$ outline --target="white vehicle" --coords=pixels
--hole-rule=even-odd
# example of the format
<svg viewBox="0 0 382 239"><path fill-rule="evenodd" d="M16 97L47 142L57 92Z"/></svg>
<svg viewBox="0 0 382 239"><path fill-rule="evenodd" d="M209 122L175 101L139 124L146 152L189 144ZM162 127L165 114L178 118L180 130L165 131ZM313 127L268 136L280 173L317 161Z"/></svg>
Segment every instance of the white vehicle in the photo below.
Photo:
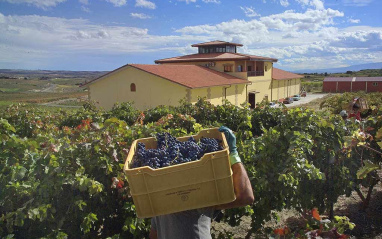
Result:
<svg viewBox="0 0 382 239"><path fill-rule="evenodd" d="M273 108L277 108L277 104L274 102L269 102L269 107Z"/></svg>

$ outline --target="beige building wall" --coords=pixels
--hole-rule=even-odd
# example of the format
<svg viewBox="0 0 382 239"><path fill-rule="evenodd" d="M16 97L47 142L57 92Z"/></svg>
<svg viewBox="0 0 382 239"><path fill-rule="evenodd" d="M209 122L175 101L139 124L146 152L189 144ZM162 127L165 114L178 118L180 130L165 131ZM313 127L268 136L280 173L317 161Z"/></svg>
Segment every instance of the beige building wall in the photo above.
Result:
<svg viewBox="0 0 382 239"><path fill-rule="evenodd" d="M246 85L244 84L238 84L240 85L222 86L203 88L191 89L190 92L191 97L190 98L190 102L193 103L197 102L199 96L200 97L206 97L206 99L210 101L212 104L216 105L220 105L225 102L225 98L233 104L239 106L246 101Z"/></svg>
<svg viewBox="0 0 382 239"><path fill-rule="evenodd" d="M273 81L273 85L272 100L277 100L283 98L284 98L295 95L300 93L300 88L301 80L299 79L290 79L288 80L275 80Z"/></svg>
<svg viewBox="0 0 382 239"><path fill-rule="evenodd" d="M134 101L135 108L142 110L160 105L178 105L180 100L187 97L187 88L156 76L137 69L133 67L128 66L122 69L92 83L88 86L90 93L90 99L98 102L99 106L107 110L111 109L115 103L120 102ZM136 88L135 93L130 90L131 84L135 84Z"/></svg>
<svg viewBox="0 0 382 239"><path fill-rule="evenodd" d="M239 105L246 100L245 84L236 85L232 85L225 90L225 87L221 86L205 88L190 89L162 78L130 66L127 66L88 85L90 99L98 102L98 106L108 110L112 108L115 103L133 101L136 108L142 110L154 107L160 105L167 105L178 106L181 99L185 99L194 104L199 97L206 97L212 104L217 105L222 104L226 93L226 97L233 105ZM131 84L135 84L136 92L131 91Z"/></svg>

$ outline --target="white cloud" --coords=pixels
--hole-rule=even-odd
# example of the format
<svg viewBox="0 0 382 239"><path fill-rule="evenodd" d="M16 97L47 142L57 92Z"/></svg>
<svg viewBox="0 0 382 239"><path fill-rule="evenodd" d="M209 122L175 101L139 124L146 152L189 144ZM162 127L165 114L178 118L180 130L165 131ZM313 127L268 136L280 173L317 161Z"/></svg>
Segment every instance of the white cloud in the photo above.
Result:
<svg viewBox="0 0 382 239"><path fill-rule="evenodd" d="M167 50L177 51L196 42L202 42L203 38L196 36L178 36L174 35L166 36L151 35L146 28L127 27L111 25L98 24L94 24L84 19L68 19L33 15L25 16L5 16L0 13L0 67L2 62L24 62L24 58L29 58L28 52L33 52L34 59L51 59L53 56L73 54L83 56L90 56L95 54L122 55L149 52L157 52ZM18 59L15 59L14 53L21 53L17 55ZM179 46L174 47L177 43Z"/></svg>
<svg viewBox="0 0 382 239"><path fill-rule="evenodd" d="M88 5L89 4L88 0L79 0L79 2L85 5Z"/></svg>
<svg viewBox="0 0 382 239"><path fill-rule="evenodd" d="M247 17L252 17L261 16L257 13L256 13L253 7L240 7L244 12Z"/></svg>
<svg viewBox="0 0 382 239"><path fill-rule="evenodd" d="M181 2L186 2L188 4L192 2L196 2L196 0L177 0Z"/></svg>
<svg viewBox="0 0 382 239"><path fill-rule="evenodd" d="M205 36L205 41L217 39L245 44L243 48L239 48L239 52L256 55L278 58L280 64L289 69L304 69L309 68L313 69L328 68L328 65L338 67L346 64L351 61L370 62L380 61L382 54L382 29L379 28L365 27L338 29L333 19L344 17L344 13L330 8L325 9L321 1L306 1L307 7L312 7L315 9L308 9L304 12L297 12L290 10L277 14L270 15L247 21L241 20L235 20L224 22L214 25L201 25L184 27L175 31L184 35ZM246 8L241 7L242 11Z"/></svg>
<svg viewBox="0 0 382 239"><path fill-rule="evenodd" d="M142 13L131 13L130 15L135 18L144 19L148 19L152 17Z"/></svg>
<svg viewBox="0 0 382 239"><path fill-rule="evenodd" d="M288 0L280 0L280 4L284 7L288 7L289 5L289 4Z"/></svg>
<svg viewBox="0 0 382 239"><path fill-rule="evenodd" d="M126 0L106 0L106 1L111 3L116 7L120 7L126 5Z"/></svg>
<svg viewBox="0 0 382 239"><path fill-rule="evenodd" d="M135 6L137 7L141 7L151 9L155 9L156 7L155 3L145 0L136 0L136 2Z"/></svg>
<svg viewBox="0 0 382 239"><path fill-rule="evenodd" d="M132 54L143 55L151 52L154 60L165 51L179 54L191 54L197 51L189 46L194 43L216 40L220 40L241 43L244 47L238 48L239 52L250 54L277 58L284 69L310 69L327 68L328 65L338 67L352 62L359 61L364 63L380 61L382 57L382 28L362 26L358 25L342 29L335 24L335 20L344 17L344 13L330 8L323 8L322 1L308 0L304 11L299 12L288 10L281 13L261 17L254 19L241 20L235 19L215 24L209 24L189 26L174 30L173 34L165 35L152 35L147 28L126 27L121 24L96 24L84 19L69 19L34 15L28 16L6 16L0 13L0 66L11 65L16 67L27 61L29 65L41 64L35 68L44 68L44 62L52 62L52 57L63 56L67 58L72 57L86 56L90 58L96 54L100 57L113 55L129 59ZM145 18L145 14L131 13L132 17ZM347 17L346 20L358 20ZM303 0L298 1L304 5ZM280 0L269 0L276 2Z"/></svg>
<svg viewBox="0 0 382 239"><path fill-rule="evenodd" d="M324 9L324 4L322 0L294 0L302 6L305 7L309 6L313 6L316 9L320 9L320 10Z"/></svg>
<svg viewBox="0 0 382 239"><path fill-rule="evenodd" d="M360 30L362 31L357 31L343 32L337 36L333 44L335 46L350 48L367 48L374 51L382 51L382 30L376 30L366 31Z"/></svg>
<svg viewBox="0 0 382 239"><path fill-rule="evenodd" d="M219 4L222 3L218 0L201 0L205 3L214 3Z"/></svg>
<svg viewBox="0 0 382 239"><path fill-rule="evenodd" d="M309 5L309 0L296 0L297 4L298 2L299 4L304 6Z"/></svg>
<svg viewBox="0 0 382 239"><path fill-rule="evenodd" d="M285 11L284 13L271 15L270 16L262 17L261 20L269 28L280 30L286 30L307 31L318 30L324 26L333 24L333 18L345 16L343 13L329 8L330 9L316 10L309 9L304 13L297 13L292 10Z"/></svg>
<svg viewBox="0 0 382 239"><path fill-rule="evenodd" d="M257 20L246 21L242 20L235 20L237 19L228 22L224 22L214 25L207 25L191 26L185 27L181 29L176 30L176 32L181 33L185 35L192 35L196 36L198 35L207 36L208 38L239 42L245 44L251 44L255 42L263 42L268 40L267 34L268 32L266 26L261 22Z"/></svg>
<svg viewBox="0 0 382 239"><path fill-rule="evenodd" d="M324 9L324 5L322 1L320 0L312 0L310 3L311 6L315 7L315 9L322 10Z"/></svg>
<svg viewBox="0 0 382 239"><path fill-rule="evenodd" d="M24 4L33 5L39 8L46 9L51 7L55 7L57 4L67 1L65 0L2 0L14 4Z"/></svg>
<svg viewBox="0 0 382 239"><path fill-rule="evenodd" d="M84 6L81 6L81 10L85 12L89 13L92 11L90 9Z"/></svg>
<svg viewBox="0 0 382 239"><path fill-rule="evenodd" d="M346 6L366 6L370 4L370 3L374 1L372 0L343 0L343 4Z"/></svg>
<svg viewBox="0 0 382 239"><path fill-rule="evenodd" d="M360 23L360 19L354 19L350 18L349 20L348 18L348 22L353 23Z"/></svg>

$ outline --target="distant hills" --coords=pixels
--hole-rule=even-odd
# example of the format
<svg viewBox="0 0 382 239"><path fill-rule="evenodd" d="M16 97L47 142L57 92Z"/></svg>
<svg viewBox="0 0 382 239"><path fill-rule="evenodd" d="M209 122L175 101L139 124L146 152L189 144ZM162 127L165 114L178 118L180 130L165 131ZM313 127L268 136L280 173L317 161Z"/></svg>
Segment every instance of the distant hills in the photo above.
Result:
<svg viewBox="0 0 382 239"><path fill-rule="evenodd" d="M107 73L109 71L64 71L56 70L58 71L50 70L22 70L4 69L0 69L0 77L4 76L19 77L31 77L42 78L40 77L49 78L80 78L93 79L98 77ZM313 70L309 69L292 71L292 72L300 74L306 73L310 74L315 73L329 73L327 74L336 73L345 73L348 71L357 71L371 69L382 69L382 61L377 63L372 63L364 64L349 66L350 67L335 68L319 69Z"/></svg>
<svg viewBox="0 0 382 239"><path fill-rule="evenodd" d="M4 69L0 69L0 77L4 76L13 77L19 77L40 78L79 78L92 79L100 76L107 73L107 71L64 71L56 70L58 71L50 70L24 70Z"/></svg>
<svg viewBox="0 0 382 239"><path fill-rule="evenodd" d="M372 63L356 65L351 66L347 67L335 68L319 69L313 70L308 69L304 70L292 71L295 73L301 73L299 74L307 73L311 74L312 73L325 73L325 72L330 74L331 73L344 73L348 71L357 71L369 69L382 69L382 62L377 62L379 63Z"/></svg>

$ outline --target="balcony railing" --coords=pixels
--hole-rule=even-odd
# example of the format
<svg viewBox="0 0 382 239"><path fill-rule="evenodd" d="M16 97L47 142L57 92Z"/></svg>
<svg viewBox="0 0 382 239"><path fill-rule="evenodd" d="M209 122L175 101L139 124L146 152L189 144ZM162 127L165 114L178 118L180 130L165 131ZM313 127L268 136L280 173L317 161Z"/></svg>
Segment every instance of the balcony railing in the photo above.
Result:
<svg viewBox="0 0 382 239"><path fill-rule="evenodd" d="M264 71L248 71L247 74L248 77L255 76L264 76Z"/></svg>

